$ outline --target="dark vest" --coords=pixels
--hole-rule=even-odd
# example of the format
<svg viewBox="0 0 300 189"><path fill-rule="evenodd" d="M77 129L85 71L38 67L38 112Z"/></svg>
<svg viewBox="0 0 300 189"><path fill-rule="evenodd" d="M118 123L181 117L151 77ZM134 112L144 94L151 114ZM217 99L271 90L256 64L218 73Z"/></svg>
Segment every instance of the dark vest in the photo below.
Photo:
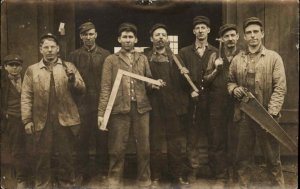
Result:
<svg viewBox="0 0 300 189"><path fill-rule="evenodd" d="M7 101L7 109L6 111L8 115L12 115L16 117L21 117L21 104L20 106L21 95L17 90L11 82L8 86ZM8 82L10 82L9 80Z"/></svg>
<svg viewBox="0 0 300 189"><path fill-rule="evenodd" d="M153 90L149 95L152 107L154 112L156 111L157 107L159 107L166 111L162 113L174 112L178 115L184 114L187 112L188 100L188 95L185 91L184 88L187 84L185 80L181 74L170 53L167 53L168 61L164 62L157 62L152 60L153 50L151 49L145 49L144 54L147 56L149 63L153 79L161 79L166 82L166 86L158 90ZM157 112L158 114L161 112Z"/></svg>

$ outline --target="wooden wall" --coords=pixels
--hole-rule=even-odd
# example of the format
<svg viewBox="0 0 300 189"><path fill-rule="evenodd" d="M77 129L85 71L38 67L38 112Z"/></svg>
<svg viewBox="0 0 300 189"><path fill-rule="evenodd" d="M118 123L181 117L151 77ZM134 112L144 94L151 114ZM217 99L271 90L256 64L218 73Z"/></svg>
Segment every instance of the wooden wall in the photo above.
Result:
<svg viewBox="0 0 300 189"><path fill-rule="evenodd" d="M187 11L188 18L172 19L171 15L179 15L175 12L170 11L170 20L167 12L161 12L160 16L154 17L157 22L162 17L179 36L186 35L188 40L179 42L185 45L192 41L192 34L186 22L191 22L192 16L204 14L213 19L223 19L217 21L218 26L214 26L209 40L214 40L216 36L218 27L221 23L235 23L239 26L240 38L240 43L244 45L243 38L242 23L244 19L251 16L255 16L261 18L265 24L264 30L265 34L264 43L267 48L275 50L282 56L285 66L287 78L288 91L283 109L282 125L286 130L294 139L298 139L298 114L299 92L299 71L298 67L299 59L297 46L298 45L298 32L299 9L297 0L282 0L273 2L269 0L225 0L214 5L218 6L222 6L222 16L219 17L220 12L216 13L213 7L198 6L196 2L194 8L184 7ZM76 29L82 20L88 18L89 14L93 16L102 15L96 24L102 25L109 22L109 17L111 16L116 19L120 18L118 13L122 7L117 7L113 10L102 9L100 5L101 13L94 9L89 13L84 11L85 7L70 1L59 2L43 0L44 1L4 1L1 5L1 59L9 53L19 53L24 59L25 68L30 65L36 62L41 58L39 54L38 43L39 36L46 32L52 32L59 37L61 45L61 56L65 58L68 52L78 47L78 35ZM66 31L64 35L60 35L58 31L59 22L64 22ZM122 12L128 16L121 19L128 18L135 20L135 18L129 17L133 10L128 9ZM105 37L103 42L108 46L112 45L111 39ZM140 28L141 33L147 33L150 26L148 22L147 28ZM147 19L152 20L151 12L147 12ZM148 37L141 36L142 39L148 40ZM136 11L134 14L139 15L141 11ZM291 153L284 150L287 155ZM137 20L144 20L141 17ZM103 24L99 23L104 19ZM90 6L87 10L92 10ZM104 28L105 32L109 28ZM149 43L144 41L142 44ZM206 1L200 1L205 4ZM180 10L180 6L176 8ZM186 38L182 37L180 40Z"/></svg>
<svg viewBox="0 0 300 189"><path fill-rule="evenodd" d="M1 60L8 54L15 53L20 55L24 61L24 70L30 65L37 62L41 57L39 51L39 39L42 34L50 32L58 36L60 41L61 49L60 53L62 57L66 57L66 49L75 49L74 30L74 13L75 15L73 3L51 3L47 1L4 1L1 5ZM58 28L60 22L66 23L66 35L59 35Z"/></svg>

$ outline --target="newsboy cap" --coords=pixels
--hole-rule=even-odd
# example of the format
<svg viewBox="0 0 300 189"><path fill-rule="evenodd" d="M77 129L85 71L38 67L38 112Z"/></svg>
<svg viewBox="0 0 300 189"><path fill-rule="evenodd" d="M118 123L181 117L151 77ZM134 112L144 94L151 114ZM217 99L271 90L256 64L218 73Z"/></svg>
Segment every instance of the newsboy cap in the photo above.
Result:
<svg viewBox="0 0 300 189"><path fill-rule="evenodd" d="M200 23L207 25L209 28L210 26L210 22L209 18L208 18L204 16L196 16L195 18L194 16L193 22L193 26L196 26L198 24L202 24Z"/></svg>
<svg viewBox="0 0 300 189"><path fill-rule="evenodd" d="M161 23L157 23L153 25L149 31L150 36L152 36L154 31L159 28L162 28L166 30L166 32L168 28L167 27L167 26Z"/></svg>
<svg viewBox="0 0 300 189"><path fill-rule="evenodd" d="M237 26L234 24L226 24L222 25L219 29L219 36L222 37L227 31L231 30L235 30L237 33Z"/></svg>
<svg viewBox="0 0 300 189"><path fill-rule="evenodd" d="M263 27L263 23L262 22L259 18L255 17L250 17L246 19L245 19L243 23L243 28L245 31L245 28L251 24L256 24L261 26L262 27Z"/></svg>
<svg viewBox="0 0 300 189"><path fill-rule="evenodd" d="M84 23L79 26L79 30L80 34L85 32L91 29L95 29L95 25L91 22L86 22Z"/></svg>
<svg viewBox="0 0 300 189"><path fill-rule="evenodd" d="M136 36L137 34L137 28L134 24L125 22L125 23L120 24L119 28L118 29L119 36L123 31L130 31L134 33Z"/></svg>
<svg viewBox="0 0 300 189"><path fill-rule="evenodd" d="M40 41L43 41L41 40L48 38L52 38L58 45L58 40L56 36L54 34L50 33L45 33L47 34L43 34L40 38Z"/></svg>
<svg viewBox="0 0 300 189"><path fill-rule="evenodd" d="M16 54L10 54L6 56L5 56L3 60L4 64L9 64L14 62L17 63L22 64L23 62L22 58L18 55Z"/></svg>

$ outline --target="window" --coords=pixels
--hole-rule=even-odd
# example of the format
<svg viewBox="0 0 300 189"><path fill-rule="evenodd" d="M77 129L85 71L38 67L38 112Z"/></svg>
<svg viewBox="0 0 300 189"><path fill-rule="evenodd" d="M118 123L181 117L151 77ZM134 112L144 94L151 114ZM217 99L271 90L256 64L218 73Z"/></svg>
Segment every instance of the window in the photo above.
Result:
<svg viewBox="0 0 300 189"><path fill-rule="evenodd" d="M178 54L178 36L176 35L170 35L169 34L168 39L170 43L170 47L172 51L174 54ZM144 49L149 47L135 47L135 50L138 52L144 52ZM114 47L114 53L118 52L121 48L122 47Z"/></svg>
<svg viewBox="0 0 300 189"><path fill-rule="evenodd" d="M135 47L135 51L140 52L144 52L144 49L149 47ZM118 52L121 48L122 47L114 47L114 53Z"/></svg>
<svg viewBox="0 0 300 189"><path fill-rule="evenodd" d="M168 38L170 43L170 47L174 54L178 54L178 36L176 35L169 35Z"/></svg>

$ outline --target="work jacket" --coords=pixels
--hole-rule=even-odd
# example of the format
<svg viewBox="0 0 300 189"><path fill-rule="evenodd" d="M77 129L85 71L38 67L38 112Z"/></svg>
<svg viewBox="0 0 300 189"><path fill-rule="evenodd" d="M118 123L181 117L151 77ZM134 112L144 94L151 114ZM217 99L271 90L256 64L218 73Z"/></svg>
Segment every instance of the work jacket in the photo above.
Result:
<svg viewBox="0 0 300 189"><path fill-rule="evenodd" d="M48 114L50 87L51 73L45 65L41 59L41 61L28 67L25 73L24 79L22 87L21 98L21 110L22 120L24 124L31 122L33 122L35 127L36 132L44 128L47 118ZM57 104L58 117L59 123L63 126L69 126L76 125L80 124L80 119L77 107L75 103L69 87L68 78L66 74L65 68L62 63L62 59L58 59L57 64L53 68L53 74ZM85 85L79 73L76 68L72 63L68 62L64 62L65 66L71 71L75 74L75 78L74 87L79 94L83 94L85 91Z"/></svg>
<svg viewBox="0 0 300 189"><path fill-rule="evenodd" d="M148 62L146 56L142 54L137 52L133 52L134 59L132 66L128 58L122 51L120 51L114 54L108 56L105 61L103 67L101 85L101 89L99 101L98 112L98 116L103 117L112 89L114 83L117 75L118 70L120 69L143 76L152 77ZM142 114L151 110L152 109L146 92L146 82L135 79L132 79L128 76L123 76L115 99L114 104L112 108L112 114L125 113L129 113L131 106L131 100L130 81L133 80L134 84L134 88L137 106L137 111Z"/></svg>
<svg viewBox="0 0 300 189"><path fill-rule="evenodd" d="M206 48L202 57L198 54L195 44L185 47L180 50L179 55L181 59L189 71L189 75L190 75L192 80L200 91L203 87L204 91L200 93L204 94L202 93L207 90L205 90L207 86L204 79L204 76L208 66L209 62L214 60L212 55L218 51L216 48L209 44Z"/></svg>
<svg viewBox="0 0 300 189"><path fill-rule="evenodd" d="M285 71L282 59L279 54L271 50L269 50L262 46L262 49L258 56L259 56L258 60L255 66L255 92L254 96L256 96L257 100L268 110L269 114L277 115L280 111L284 102L284 98L287 90L286 84L286 80ZM234 57L230 66L229 71L229 77L228 88L229 94L233 94L234 89L239 86L246 86L246 79L248 63L250 61L245 51L241 51L238 55ZM235 111L234 120L237 121L241 118L241 113L239 108L239 104L240 103L236 102L235 107Z"/></svg>
<svg viewBox="0 0 300 189"><path fill-rule="evenodd" d="M93 112L97 113L98 107L98 103L100 91L101 78L102 72L102 68L104 61L109 54L110 56L110 52L96 45L94 49L89 50L84 46L70 53L69 61L75 65L83 79L85 83L86 87L86 92L84 96L77 105L81 114L81 115L93 113Z"/></svg>

